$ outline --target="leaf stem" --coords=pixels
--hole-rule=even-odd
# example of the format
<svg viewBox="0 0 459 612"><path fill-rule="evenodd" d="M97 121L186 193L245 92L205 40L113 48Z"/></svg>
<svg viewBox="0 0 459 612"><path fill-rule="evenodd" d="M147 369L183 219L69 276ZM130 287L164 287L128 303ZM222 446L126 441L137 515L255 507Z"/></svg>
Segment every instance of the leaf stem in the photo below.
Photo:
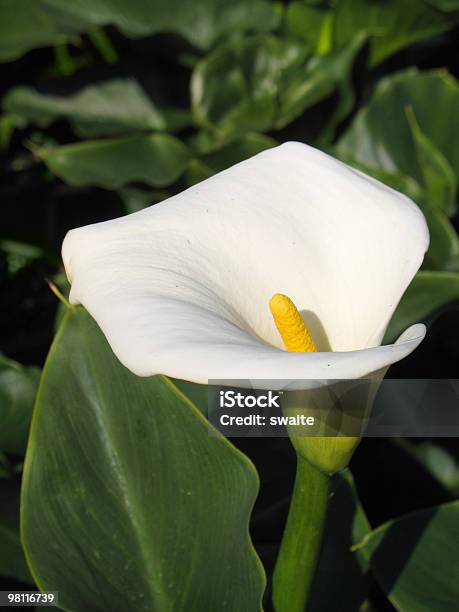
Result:
<svg viewBox="0 0 459 612"><path fill-rule="evenodd" d="M304 612L319 556L327 510L330 485L330 477L316 468L297 454L297 473L288 518L275 568L273 579L273 601L276 612Z"/></svg>
<svg viewBox="0 0 459 612"><path fill-rule="evenodd" d="M87 32L88 37L107 64L114 64L118 61L119 57L109 37L103 28L96 26Z"/></svg>

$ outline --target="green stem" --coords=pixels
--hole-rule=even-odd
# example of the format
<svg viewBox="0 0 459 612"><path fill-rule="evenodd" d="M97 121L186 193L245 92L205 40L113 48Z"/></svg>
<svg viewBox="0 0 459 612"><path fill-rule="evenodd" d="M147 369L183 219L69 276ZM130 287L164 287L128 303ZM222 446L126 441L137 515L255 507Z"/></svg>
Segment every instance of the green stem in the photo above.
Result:
<svg viewBox="0 0 459 612"><path fill-rule="evenodd" d="M276 612L304 612L312 583L320 551L324 526L326 517L330 483L330 477L316 468L297 454L297 470L295 484L288 517L273 577L273 601Z"/></svg>
<svg viewBox="0 0 459 612"><path fill-rule="evenodd" d="M110 38L106 33L103 28L96 26L87 32L88 37L104 59L106 63L111 64L115 64L118 60L118 54L111 42Z"/></svg>

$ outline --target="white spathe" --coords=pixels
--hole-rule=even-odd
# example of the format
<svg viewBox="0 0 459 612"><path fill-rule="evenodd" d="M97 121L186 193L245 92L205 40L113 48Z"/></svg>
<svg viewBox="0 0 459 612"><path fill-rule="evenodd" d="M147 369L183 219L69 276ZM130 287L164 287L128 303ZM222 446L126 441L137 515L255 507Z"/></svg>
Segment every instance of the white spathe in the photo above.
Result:
<svg viewBox="0 0 459 612"><path fill-rule="evenodd" d="M406 330L394 345L380 346L385 330L400 299L421 264L430 239L425 220L417 205L400 193L305 144L291 142L263 152L216 175L174 197L132 215L70 231L63 244L63 258L71 287L70 302L84 305L99 324L119 360L134 373L143 377L159 373L204 384L210 379L321 379L360 378L404 358L418 346L425 334L424 325L415 325ZM286 353L267 304L274 293L288 294L302 314L321 352L313 353Z"/></svg>

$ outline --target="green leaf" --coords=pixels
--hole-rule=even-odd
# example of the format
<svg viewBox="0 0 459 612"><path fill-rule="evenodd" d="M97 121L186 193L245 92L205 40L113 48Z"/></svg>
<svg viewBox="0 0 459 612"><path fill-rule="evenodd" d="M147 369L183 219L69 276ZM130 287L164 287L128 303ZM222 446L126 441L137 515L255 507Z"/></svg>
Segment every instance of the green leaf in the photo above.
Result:
<svg viewBox="0 0 459 612"><path fill-rule="evenodd" d="M362 540L370 532L370 526L359 500L351 472L347 469L333 476L331 486L331 494L326 525L324 531L325 535L318 566L315 576L308 609L312 612L336 612L337 608L336 596L338 592L340 602L339 606L341 610L358 610L368 594L368 580L364 575L366 564L359 559L351 550L353 544ZM333 583L333 590L329 587Z"/></svg>
<svg viewBox="0 0 459 612"><path fill-rule="evenodd" d="M47 359L37 400L23 477L21 527L26 556L40 589L59 591L59 605L71 610L178 611L229 609L259 612L265 576L248 536L248 521L257 492L258 478L251 462L221 436L209 436L208 424L197 409L169 380L163 377L137 378L119 363L94 321L80 308L68 311Z"/></svg>
<svg viewBox="0 0 459 612"><path fill-rule="evenodd" d="M235 137L249 131L267 131L278 119L279 106L278 97L300 73L303 77L302 82L308 81L304 73L306 61L310 54L308 49L303 45L271 36L257 36L249 38L233 40L220 46L196 65L193 73L191 86L193 113L197 123L204 128L216 128L222 141L229 136ZM313 84L311 91L323 86ZM306 92L309 97L315 94Z"/></svg>
<svg viewBox="0 0 459 612"><path fill-rule="evenodd" d="M91 0L64 3L60 0L0 0L0 61L11 61L32 49L62 43L75 38L77 34L87 31L94 32L94 26L115 25L126 35L135 38L160 33L177 33L199 48L207 49L224 36L234 31L248 31L269 32L279 24L280 12L276 4L265 0L234 0L230 3L223 0L196 0L184 3L179 0Z"/></svg>
<svg viewBox="0 0 459 612"><path fill-rule="evenodd" d="M19 534L19 488L14 480L8 479L0 478L0 575L7 576L26 583L33 583L33 580L28 569L20 541Z"/></svg>
<svg viewBox="0 0 459 612"><path fill-rule="evenodd" d="M459 273L442 272L422 271L417 274L405 293L393 316L385 336L385 342L390 342L394 340L409 326L424 319L435 310L459 298Z"/></svg>
<svg viewBox="0 0 459 612"><path fill-rule="evenodd" d="M354 94L350 82L350 75L353 62L356 55L363 43L363 38L359 37L343 50L313 57L308 64L305 70L296 70L285 85L279 84L280 107L274 127L278 129L282 128L299 116L307 109L330 95L338 88L340 96L339 102L335 110L335 115L329 120L332 124L329 130L351 110L354 102Z"/></svg>
<svg viewBox="0 0 459 612"><path fill-rule="evenodd" d="M95 185L111 189L118 189L131 182L142 181L153 187L164 187L176 181L184 172L190 153L180 140L165 134L134 136L110 140L90 141L53 148L39 150L38 154L52 172L68 183L77 186Z"/></svg>
<svg viewBox="0 0 459 612"><path fill-rule="evenodd" d="M408 193L421 207L428 221L431 238L429 250L424 265L431 270L459 271L459 239L447 216L452 216L456 212L457 174L459 167L459 157L454 143L455 133L459 139L459 117L456 110L459 100L459 87L456 81L440 72L422 73L411 70L382 80L369 105L359 113L349 129L338 143L337 150L341 157L352 159L372 174L376 172L410 176L420 188L420 193ZM432 120L432 106L436 109L435 120ZM389 118L382 122L381 117Z"/></svg>
<svg viewBox="0 0 459 612"><path fill-rule="evenodd" d="M40 376L40 369L33 367L25 367L14 361L0 355L0 451L22 456L25 451L34 402Z"/></svg>
<svg viewBox="0 0 459 612"><path fill-rule="evenodd" d="M352 70L355 59L366 41L366 35L361 33L357 35L350 41L348 45L339 51L333 51L315 58L311 63L310 67L311 71L326 75L329 80L333 83L333 89L337 89L339 95L338 100L331 115L326 122L325 130L321 135L321 142L326 143L334 140L336 126L350 113L353 108L355 101L355 93L352 81Z"/></svg>
<svg viewBox="0 0 459 612"><path fill-rule="evenodd" d="M171 107L161 107L161 113L165 120L166 125L166 129L170 132L177 132L184 129L189 127L193 127L193 120L192 115L190 110L186 109L177 108Z"/></svg>
<svg viewBox="0 0 459 612"><path fill-rule="evenodd" d="M167 129L166 120L145 93L138 83L131 79L117 79L88 86L72 96L65 97L41 94L31 88L22 86L14 88L5 96L3 104L5 110L16 116L21 124L33 123L41 127L45 127L58 118L64 118L71 123L76 133L84 137L91 137L103 135L119 134L124 132Z"/></svg>
<svg viewBox="0 0 459 612"><path fill-rule="evenodd" d="M222 45L195 66L191 84L193 112L196 121L204 130L215 131L220 144L253 131L265 131L282 128L301 115L304 111L330 95L339 87L341 97L337 113L340 120L352 107L354 96L348 80L355 55L362 45L363 39L354 40L344 51L311 58L310 50L304 44L272 36L256 36L248 38L233 40Z"/></svg>
<svg viewBox="0 0 459 612"><path fill-rule="evenodd" d="M454 171L445 157L425 135L420 128L412 108L410 106L407 110L407 117L411 130L416 152L418 163L422 174L425 191L424 197L426 201L430 206L441 209L450 217L456 213L457 183L457 178Z"/></svg>
<svg viewBox="0 0 459 612"><path fill-rule="evenodd" d="M207 49L223 36L234 30L251 30L261 32L268 32L276 26L279 20L279 15L274 4L265 0L234 0L230 2L223 0L193 0L193 2L183 2L179 0L135 0L79 0L78 2L66 3L65 10L68 15L93 25L116 25L126 36L141 37L162 32L173 32L181 35L198 48ZM45 6L63 10L62 0L43 0Z"/></svg>
<svg viewBox="0 0 459 612"><path fill-rule="evenodd" d="M424 205L422 208L428 224L430 233L430 245L424 261L424 266L430 270L459 271L459 238L453 226L442 210L429 206Z"/></svg>
<svg viewBox="0 0 459 612"><path fill-rule="evenodd" d="M289 3L286 9L283 24L283 33L287 36L303 41L313 49L317 49L326 20L333 15L333 11L329 10L321 6L313 6L306 0L300 0Z"/></svg>
<svg viewBox="0 0 459 612"><path fill-rule="evenodd" d="M84 27L86 21L61 11L58 5L54 8L44 8L43 0L0 0L0 62L11 61L19 57L31 49L55 44L76 36Z"/></svg>
<svg viewBox="0 0 459 612"><path fill-rule="evenodd" d="M185 175L185 181L188 186L192 186L212 176L213 171L201 161L198 159L191 159L188 164L187 169Z"/></svg>
<svg viewBox="0 0 459 612"><path fill-rule="evenodd" d="M177 379L171 379L175 386L196 406L203 415L207 415L208 411L208 399L209 387L206 385L194 383Z"/></svg>
<svg viewBox="0 0 459 612"><path fill-rule="evenodd" d="M357 34L362 33L370 39L370 65L375 66L391 55L405 47L454 27L454 20L440 12L423 0L389 0L379 1L357 0L337 0L332 9L322 6L312 6L308 0L302 0L290 3L285 14L284 30L287 35L304 41L320 50L325 33L330 40L326 44L327 50L340 50L351 42Z"/></svg>
<svg viewBox="0 0 459 612"><path fill-rule="evenodd" d="M454 27L454 20L438 11L423 0L386 0L382 2L363 0L338 0L334 14L334 48L340 48L351 40L357 32L364 32L371 37L370 54L370 65L375 66L394 53L425 38L430 37Z"/></svg>
<svg viewBox="0 0 459 612"><path fill-rule="evenodd" d="M459 148L455 145L459 140L459 86L456 80L442 71L419 72L413 68L381 80L368 106L359 112L350 127L338 143L338 151L345 156L367 166L409 175L422 184L424 176L418 161L418 155L406 111L410 108L414 114L421 132L449 163L454 172L459 176Z"/></svg>
<svg viewBox="0 0 459 612"><path fill-rule="evenodd" d="M46 252L41 248L34 245L13 240L6 240L0 239L0 251L5 257L7 264L8 272L13 275L32 262L46 257Z"/></svg>
<svg viewBox="0 0 459 612"><path fill-rule="evenodd" d="M397 610L404 612L424 612L429 609L438 612L451 612L456 609L459 598L459 571L457 543L459 539L459 501L457 501L404 516L388 522L370 533L357 547L360 555L369 562L373 573L381 587Z"/></svg>

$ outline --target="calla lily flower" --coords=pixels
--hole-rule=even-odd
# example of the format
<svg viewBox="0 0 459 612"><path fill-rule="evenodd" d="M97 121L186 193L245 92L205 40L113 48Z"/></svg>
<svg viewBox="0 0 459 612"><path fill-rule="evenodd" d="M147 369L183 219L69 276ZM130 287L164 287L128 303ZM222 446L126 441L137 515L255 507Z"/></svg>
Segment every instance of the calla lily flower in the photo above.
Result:
<svg viewBox="0 0 459 612"><path fill-rule="evenodd" d="M291 142L261 153L218 174L165 201L128 216L70 231L63 244L63 260L71 285L70 302L84 305L100 326L119 360L139 377L160 374L199 383L207 383L209 379L301 379L306 387L313 380L362 378L409 355L425 337L425 326L418 324L407 329L393 345L380 346L386 329L400 298L420 266L429 241L425 219L416 205L407 197L322 152L304 144ZM286 294L296 306L318 350L311 352L287 352L268 305L274 294Z"/></svg>

